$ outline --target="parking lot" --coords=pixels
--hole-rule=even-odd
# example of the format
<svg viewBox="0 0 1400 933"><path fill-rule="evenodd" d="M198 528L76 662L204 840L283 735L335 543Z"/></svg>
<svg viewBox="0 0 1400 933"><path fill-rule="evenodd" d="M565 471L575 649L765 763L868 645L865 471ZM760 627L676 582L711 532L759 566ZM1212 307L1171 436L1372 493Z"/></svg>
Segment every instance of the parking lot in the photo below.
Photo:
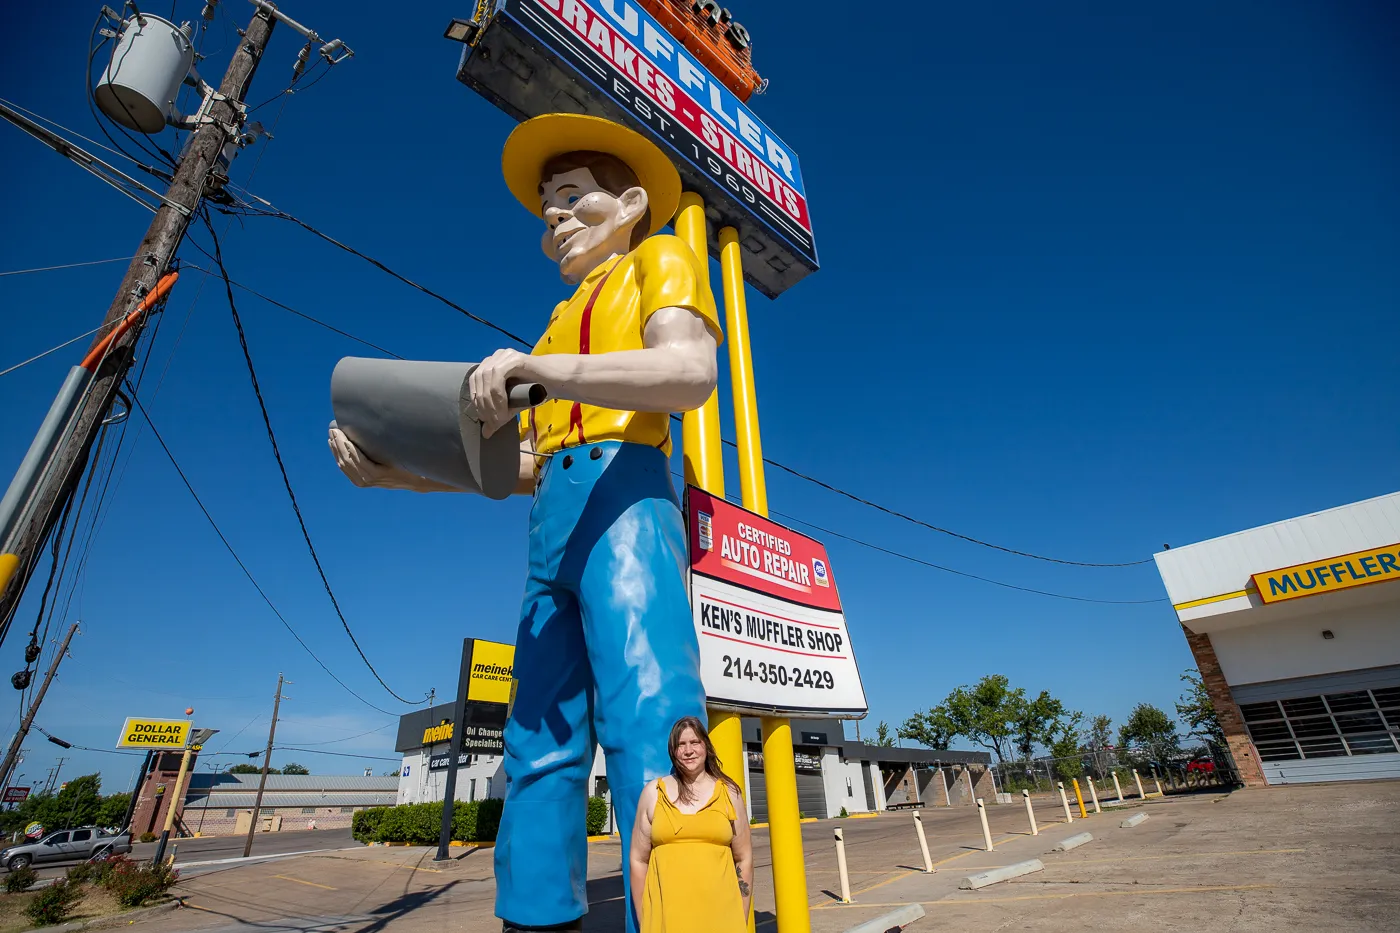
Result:
<svg viewBox="0 0 1400 933"><path fill-rule="evenodd" d="M803 825L813 933L837 933L907 903L921 903L928 915L908 928L913 931L962 926L1048 931L1185 929L1299 931L1392 931L1400 928L1400 820L1400 782L1285 787L1226 793L1208 792L1139 801L1067 826L1058 799L1035 802L1041 835L1030 837L1024 809L1017 805L989 807L995 851L983 852L975 810L925 810L923 817L936 872L926 875L909 812ZM434 863L430 848L366 847L323 852L211 870L179 885L191 908L137 922L134 928L153 933L181 930L231 932L255 923L266 933L285 930L360 933L384 929L496 933L490 849L464 849L450 862ZM601 841L590 846L588 931L621 930L620 845ZM958 881L976 870L1040 857L1046 870L977 891L959 891ZM761 932L775 930L766 830L756 831L756 909ZM839 825L845 833L854 904L840 905L832 829ZM1047 854L1060 837L1090 831L1095 841L1071 852ZM1121 819L1138 811L1150 817L1138 827L1120 828Z"/></svg>

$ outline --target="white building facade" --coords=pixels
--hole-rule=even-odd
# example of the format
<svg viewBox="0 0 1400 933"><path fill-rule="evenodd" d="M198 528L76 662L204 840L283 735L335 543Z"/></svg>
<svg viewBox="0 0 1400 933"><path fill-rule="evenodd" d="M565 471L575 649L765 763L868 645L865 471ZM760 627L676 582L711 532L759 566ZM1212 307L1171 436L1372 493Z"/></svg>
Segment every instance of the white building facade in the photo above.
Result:
<svg viewBox="0 0 1400 933"><path fill-rule="evenodd" d="M1274 784L1400 777L1400 492L1161 552L1154 559L1220 717L1239 773L1246 784Z"/></svg>
<svg viewBox="0 0 1400 933"><path fill-rule="evenodd" d="M819 818L883 810L890 805L908 805L921 800L929 805L960 804L960 776L969 767L978 776L970 779L990 789L989 754L873 746L845 740L842 721L827 719L793 722L793 737L799 807L804 816ZM402 716L395 750L402 754L397 800L398 804L440 801L445 797L450 731L445 724L453 722L455 704L446 704ZM500 754L460 754L454 798L463 801L505 797L506 785L503 759ZM742 727L748 758L746 796L751 818L767 820L760 721L755 718L743 718ZM588 784L589 794L610 800L602 749L596 750ZM951 785L952 793L934 788ZM935 774L947 777L941 784L935 780Z"/></svg>

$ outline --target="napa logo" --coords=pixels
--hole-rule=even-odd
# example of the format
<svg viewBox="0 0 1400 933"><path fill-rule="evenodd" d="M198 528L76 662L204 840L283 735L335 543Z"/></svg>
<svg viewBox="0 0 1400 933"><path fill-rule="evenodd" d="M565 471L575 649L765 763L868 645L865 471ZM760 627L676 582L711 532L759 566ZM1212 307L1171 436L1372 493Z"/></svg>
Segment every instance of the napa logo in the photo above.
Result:
<svg viewBox="0 0 1400 933"><path fill-rule="evenodd" d="M1251 579L1262 601L1267 604L1374 583L1400 579L1400 543L1388 546L1349 554L1253 575Z"/></svg>

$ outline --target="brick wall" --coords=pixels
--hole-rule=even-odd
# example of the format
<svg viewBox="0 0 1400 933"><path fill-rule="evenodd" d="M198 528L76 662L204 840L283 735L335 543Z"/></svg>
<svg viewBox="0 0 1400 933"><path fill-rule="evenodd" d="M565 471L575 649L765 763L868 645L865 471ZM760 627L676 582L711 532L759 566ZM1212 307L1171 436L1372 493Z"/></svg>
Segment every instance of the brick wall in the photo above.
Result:
<svg viewBox="0 0 1400 933"><path fill-rule="evenodd" d="M353 813L341 813L339 807L318 807L313 814L304 813L302 807L265 807L260 810L260 817L264 819L270 815L281 817L280 832L307 830L309 821L314 819L316 830L349 828L353 818ZM238 813L251 813L251 808L234 808L234 815L228 815L230 809L214 807L204 811L200 808L188 808L184 817L189 832L196 832L202 837L236 835Z"/></svg>
<svg viewBox="0 0 1400 933"><path fill-rule="evenodd" d="M1226 737L1226 741L1237 770L1246 787L1258 787L1267 786L1256 751L1249 737L1240 712L1222 671L1208 634L1195 634L1183 624L1183 631Z"/></svg>
<svg viewBox="0 0 1400 933"><path fill-rule="evenodd" d="M138 788L137 802L132 817L132 833L136 840L146 831L159 835L163 828L167 809L176 792L175 784L182 756L182 752L157 752L150 770ZM192 753L190 767L184 778L186 791L199 756ZM177 810L177 818L182 812Z"/></svg>

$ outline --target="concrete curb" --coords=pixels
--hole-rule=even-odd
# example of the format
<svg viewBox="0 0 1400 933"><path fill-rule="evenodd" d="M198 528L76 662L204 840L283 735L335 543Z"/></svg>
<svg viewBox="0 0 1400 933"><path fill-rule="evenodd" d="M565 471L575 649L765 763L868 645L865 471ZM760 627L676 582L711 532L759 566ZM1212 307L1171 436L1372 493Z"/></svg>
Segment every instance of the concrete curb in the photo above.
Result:
<svg viewBox="0 0 1400 933"><path fill-rule="evenodd" d="M959 890L977 890L983 887L1028 874L1044 870L1044 865L1038 858L986 871L963 878L958 884Z"/></svg>
<svg viewBox="0 0 1400 933"><path fill-rule="evenodd" d="M170 901L148 907L125 911L107 916L78 921L71 921L63 924L38 927L23 931L23 933L60 933L60 931L72 931L98 929L110 926L122 926L153 915L181 908L183 904L182 898L174 897Z"/></svg>
<svg viewBox="0 0 1400 933"><path fill-rule="evenodd" d="M905 906L862 923L845 931L845 933L887 933L892 928L901 928L925 916L925 909L918 903Z"/></svg>
<svg viewBox="0 0 1400 933"><path fill-rule="evenodd" d="M1051 851L1058 852L1068 851L1093 841L1092 833L1084 832L1066 838L1060 841Z"/></svg>
<svg viewBox="0 0 1400 933"><path fill-rule="evenodd" d="M1137 826L1149 818L1149 814L1145 813L1138 813L1120 822L1120 828L1129 828Z"/></svg>

